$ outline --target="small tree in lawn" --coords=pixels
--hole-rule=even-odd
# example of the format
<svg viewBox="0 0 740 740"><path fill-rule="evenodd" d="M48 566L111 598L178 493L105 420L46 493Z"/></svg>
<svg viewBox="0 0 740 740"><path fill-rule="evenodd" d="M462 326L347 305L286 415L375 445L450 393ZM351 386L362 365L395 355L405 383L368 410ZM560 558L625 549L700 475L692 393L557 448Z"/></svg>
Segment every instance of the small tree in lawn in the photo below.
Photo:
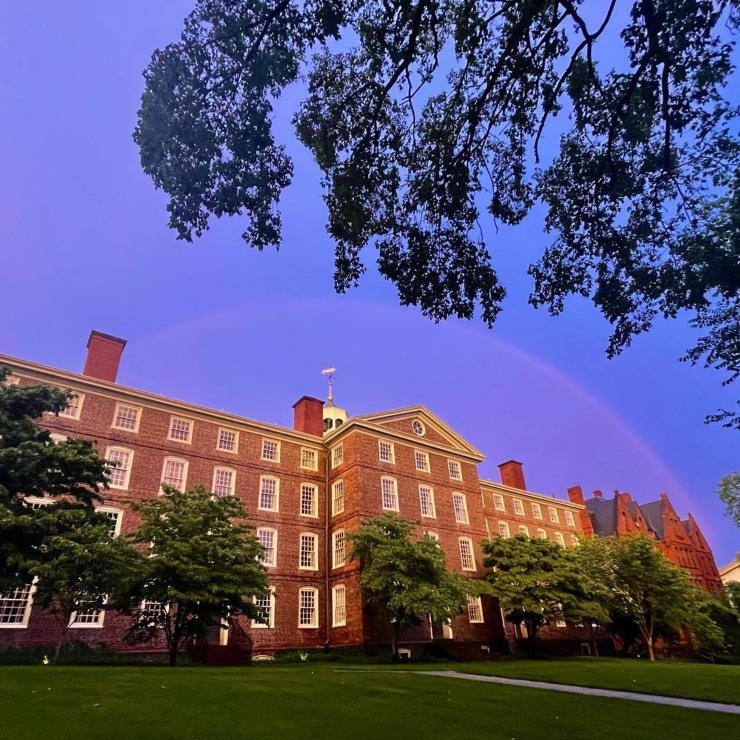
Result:
<svg viewBox="0 0 740 740"><path fill-rule="evenodd" d="M110 519L100 514L89 516L87 512L78 508L63 508L55 514L54 521L58 529L47 533L43 543L38 548L38 561L29 563L29 568L37 577L34 601L37 606L49 609L62 624L61 636L53 659L55 663L65 642L74 612L103 610L115 606L121 593L127 590L140 571L141 555L125 538L111 538L110 533Z"/></svg>
<svg viewBox="0 0 740 740"><path fill-rule="evenodd" d="M572 560L560 545L545 539L517 535L511 538L496 537L484 542L481 547L486 555L484 564L489 570L486 576L492 592L499 600L500 605L506 613L506 620L514 624L526 626L529 648L533 650L538 632L543 625L565 618L583 608L583 588Z"/></svg>
<svg viewBox="0 0 740 740"><path fill-rule="evenodd" d="M37 425L43 413L57 414L68 406L70 393L44 385L18 387L4 384L10 371L0 366L0 593L28 584L38 575L39 564L54 557L54 548L42 547L48 536L58 537L68 528L69 533L78 532L81 521L93 516L93 503L100 499L99 490L107 487L106 461L97 456L93 442L73 439L54 444L49 433ZM47 497L52 504L35 510L26 502L29 496ZM76 509L80 514L74 517L68 513Z"/></svg>
<svg viewBox="0 0 740 740"><path fill-rule="evenodd" d="M388 514L366 520L359 529L347 536L352 544L351 559L359 560L361 568L361 586L366 604L377 606L388 618L393 625L392 655L398 657L398 641L404 630L420 624L427 614L440 621L448 620L462 610L469 595L480 593L480 585L461 575L447 570L445 554L434 539L426 536L416 541L412 540L413 524L395 515Z"/></svg>
<svg viewBox="0 0 740 740"><path fill-rule="evenodd" d="M133 639L150 639L162 632L166 640L170 665L175 665L179 652L188 638L205 636L209 628L231 622L240 613L259 620L262 615L250 600L251 596L265 594L268 589L267 577L260 559L263 549L253 532L253 527L243 521L248 517L239 500L233 497L215 498L200 485L185 494L163 485L164 495L132 506L144 520L133 537L134 542L150 545L138 581L128 593L128 608L135 611L142 601L152 602L160 607L143 614L139 612L131 633Z"/></svg>

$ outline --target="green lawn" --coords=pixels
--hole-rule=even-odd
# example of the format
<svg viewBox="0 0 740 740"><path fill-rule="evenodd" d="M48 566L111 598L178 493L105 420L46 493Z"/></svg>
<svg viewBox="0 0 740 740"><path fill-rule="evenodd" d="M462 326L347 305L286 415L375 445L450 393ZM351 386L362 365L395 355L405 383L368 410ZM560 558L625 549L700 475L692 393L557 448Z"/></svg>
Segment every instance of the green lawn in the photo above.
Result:
<svg viewBox="0 0 740 740"><path fill-rule="evenodd" d="M305 740L332 738L466 738L521 740L528 738L651 738L716 738L737 736L740 720L737 716L618 700L580 696L418 675L403 671L382 671L308 663L300 666L240 668L80 667L0 666L0 737L72 739L101 738L209 738L298 738Z"/></svg>

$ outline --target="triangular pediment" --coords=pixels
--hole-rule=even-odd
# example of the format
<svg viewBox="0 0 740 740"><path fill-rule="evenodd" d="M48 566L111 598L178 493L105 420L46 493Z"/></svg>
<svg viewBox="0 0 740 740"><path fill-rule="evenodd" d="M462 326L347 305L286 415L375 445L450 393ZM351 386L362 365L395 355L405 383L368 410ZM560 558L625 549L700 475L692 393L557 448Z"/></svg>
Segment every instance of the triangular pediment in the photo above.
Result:
<svg viewBox="0 0 740 740"><path fill-rule="evenodd" d="M354 418L383 427L388 428L412 438L432 445L437 444L449 448L457 450L466 455L483 459L483 454L438 417L422 405L378 412L359 416ZM419 429L424 430L420 435Z"/></svg>

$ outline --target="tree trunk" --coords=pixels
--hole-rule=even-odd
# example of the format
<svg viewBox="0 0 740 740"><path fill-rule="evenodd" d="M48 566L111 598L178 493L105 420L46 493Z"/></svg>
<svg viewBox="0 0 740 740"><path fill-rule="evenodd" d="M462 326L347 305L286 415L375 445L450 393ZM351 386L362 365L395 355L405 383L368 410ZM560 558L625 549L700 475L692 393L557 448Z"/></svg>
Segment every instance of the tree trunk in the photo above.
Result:
<svg viewBox="0 0 740 740"><path fill-rule="evenodd" d="M646 644L648 652L648 657L651 662L655 660L653 635L648 633L645 637Z"/></svg>
<svg viewBox="0 0 740 740"><path fill-rule="evenodd" d="M392 644L392 648L393 656L396 660L398 657L398 646L400 631L400 620L397 619L394 625Z"/></svg>
<svg viewBox="0 0 740 740"><path fill-rule="evenodd" d="M591 636L591 642L593 650L595 656L599 656L598 648L596 640L596 634L598 629L598 625L595 629L590 623L589 627Z"/></svg>
<svg viewBox="0 0 740 740"><path fill-rule="evenodd" d="M56 665L58 661L62 648L66 643L68 633L69 625L71 618L71 613L62 614L62 630L60 638L51 661L52 665Z"/></svg>

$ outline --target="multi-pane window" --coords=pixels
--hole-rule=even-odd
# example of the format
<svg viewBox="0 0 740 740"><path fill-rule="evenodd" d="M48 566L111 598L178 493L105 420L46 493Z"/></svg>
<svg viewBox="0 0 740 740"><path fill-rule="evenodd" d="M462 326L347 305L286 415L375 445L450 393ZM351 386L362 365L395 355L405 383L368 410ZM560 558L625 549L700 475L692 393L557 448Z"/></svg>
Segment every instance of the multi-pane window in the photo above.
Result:
<svg viewBox="0 0 740 740"><path fill-rule="evenodd" d="M543 539L547 539L547 535L546 530L542 528L538 528L537 531L537 537Z"/></svg>
<svg viewBox="0 0 740 740"><path fill-rule="evenodd" d="M495 509L499 511L505 511L505 504L503 496L499 494L493 494L494 505Z"/></svg>
<svg viewBox="0 0 740 740"><path fill-rule="evenodd" d="M258 528L256 533L258 539L264 550L260 558L261 562L267 567L275 567L277 556L277 534L276 530L268 528Z"/></svg>
<svg viewBox="0 0 740 740"><path fill-rule="evenodd" d="M232 430L223 428L219 428L218 430L217 443L217 450L235 453L238 451L238 444L239 432Z"/></svg>
<svg viewBox="0 0 740 740"><path fill-rule="evenodd" d="M278 462L280 461L280 442L269 439L262 439L262 449L261 456L263 460Z"/></svg>
<svg viewBox="0 0 740 740"><path fill-rule="evenodd" d="M555 532L554 534L554 538L557 543L562 547L565 547L565 543L563 534L560 532Z"/></svg>
<svg viewBox="0 0 740 740"><path fill-rule="evenodd" d="M25 627L27 625L30 612L32 593L32 586L28 584L9 591L5 593L0 593L0 628Z"/></svg>
<svg viewBox="0 0 740 740"><path fill-rule="evenodd" d="M566 510L564 513L565 519L566 524L569 526L575 526L574 518L573 514L570 510Z"/></svg>
<svg viewBox="0 0 740 740"><path fill-rule="evenodd" d="M542 518L542 513L540 505L537 503L531 503L533 517L536 519L541 520Z"/></svg>
<svg viewBox="0 0 740 740"><path fill-rule="evenodd" d="M165 458L163 466L162 478L161 483L181 491L185 490L188 462L175 458Z"/></svg>
<svg viewBox="0 0 740 740"><path fill-rule="evenodd" d="M382 462L393 463L395 462L394 453L394 444L389 442L380 440L378 444L379 452L379 460Z"/></svg>
<svg viewBox="0 0 740 740"><path fill-rule="evenodd" d="M139 420L141 409L137 407L130 406L118 403L116 406L112 427L134 432L138 431Z"/></svg>
<svg viewBox="0 0 740 740"><path fill-rule="evenodd" d="M139 613L139 623L150 626L162 626L163 618L168 612L169 607L161 602L153 600L146 599L141 602Z"/></svg>
<svg viewBox="0 0 740 740"><path fill-rule="evenodd" d="M101 609L79 609L73 613L68 627L102 627L103 623L104 611Z"/></svg>
<svg viewBox="0 0 740 740"><path fill-rule="evenodd" d="M234 470L228 468L216 467L214 471L212 489L213 496L220 497L233 496L235 491L235 480L236 474Z"/></svg>
<svg viewBox="0 0 740 740"><path fill-rule="evenodd" d="M343 512L345 507L345 498L344 481L341 480L336 482L332 485L332 516Z"/></svg>
<svg viewBox="0 0 740 740"><path fill-rule="evenodd" d="M483 613L481 600L480 596L468 596L468 615L470 623L483 623Z"/></svg>
<svg viewBox="0 0 740 740"><path fill-rule="evenodd" d="M301 533L300 538L300 544L299 567L302 569L307 569L316 570L318 567L317 562L318 536L314 534Z"/></svg>
<svg viewBox="0 0 740 740"><path fill-rule="evenodd" d="M429 457L428 453L419 451L415 451L415 460L416 470L424 472L430 472L430 466Z"/></svg>
<svg viewBox="0 0 740 740"><path fill-rule="evenodd" d="M305 483L301 485L300 491L301 495L300 502L300 513L302 516L317 517L318 505L317 501L318 497L318 488L314 485Z"/></svg>
<svg viewBox="0 0 740 740"><path fill-rule="evenodd" d="M468 538L460 538L459 545L462 569L465 570L474 570L476 569L474 557L472 540Z"/></svg>
<svg viewBox="0 0 740 740"><path fill-rule="evenodd" d="M109 537L114 538L119 534L122 520L122 511L111 509L97 509L98 513L105 515L110 521L108 532Z"/></svg>
<svg viewBox="0 0 740 740"><path fill-rule="evenodd" d="M436 517L434 497L434 493L432 487L421 485L419 488L420 501L421 515L427 517Z"/></svg>
<svg viewBox="0 0 740 740"><path fill-rule="evenodd" d="M271 511L279 511L279 482L277 478L266 476L260 477L259 509Z"/></svg>
<svg viewBox="0 0 740 740"><path fill-rule="evenodd" d="M521 516L525 515L523 503L521 499L513 498L513 505L515 514Z"/></svg>
<svg viewBox="0 0 740 740"><path fill-rule="evenodd" d="M71 394L68 399L68 404L66 408L58 413L59 415L68 418L75 419L79 419L84 396L79 394Z"/></svg>
<svg viewBox="0 0 740 740"><path fill-rule="evenodd" d="M559 518L557 508L549 506L551 507L548 507L549 517L551 523L559 523Z"/></svg>
<svg viewBox="0 0 740 740"><path fill-rule="evenodd" d="M397 483L394 478L383 477L381 480L382 508L386 510L397 511L399 510L398 502Z"/></svg>
<svg viewBox="0 0 740 740"><path fill-rule="evenodd" d="M529 535L529 530L527 526L525 525L519 525L518 530L519 534L524 535L528 537Z"/></svg>
<svg viewBox="0 0 740 740"><path fill-rule="evenodd" d="M331 467L334 468L343 463L343 445L339 444L331 450L331 458L332 462Z"/></svg>
<svg viewBox="0 0 740 740"><path fill-rule="evenodd" d="M301 468L311 470L318 470L318 458L317 451L311 449L303 448L301 449L300 466Z"/></svg>
<svg viewBox="0 0 740 740"><path fill-rule="evenodd" d="M498 532L499 536L505 539L510 537L510 532L508 523L504 522L498 522Z"/></svg>
<svg viewBox="0 0 740 740"><path fill-rule="evenodd" d="M427 531L425 535L438 543L440 542L440 538L438 533L433 531Z"/></svg>
<svg viewBox="0 0 740 740"><path fill-rule="evenodd" d="M453 493L453 505L456 522L465 524L469 524L466 500L464 494L460 493Z"/></svg>
<svg viewBox="0 0 740 740"><path fill-rule="evenodd" d="M114 464L107 468L110 488L126 490L128 488L131 466L133 458L133 452L124 448L109 447L106 451L106 460L110 463Z"/></svg>
<svg viewBox="0 0 740 740"><path fill-rule="evenodd" d="M274 589L271 587L268 592L254 597L253 602L255 606L260 612L262 617L262 621L252 620L252 628L274 628L275 624L275 598Z"/></svg>
<svg viewBox="0 0 740 740"><path fill-rule="evenodd" d="M448 465L449 477L454 480L462 480L462 476L460 463L457 461L448 460Z"/></svg>
<svg viewBox="0 0 740 740"><path fill-rule="evenodd" d="M332 595L333 606L332 611L333 617L332 626L342 626L346 625L346 590L344 585L333 586Z"/></svg>
<svg viewBox="0 0 740 740"><path fill-rule="evenodd" d="M344 566L346 559L346 540L345 533L342 529L333 533L332 538L333 536L333 568Z"/></svg>
<svg viewBox="0 0 740 740"><path fill-rule="evenodd" d="M191 437L193 424L191 420L175 417L171 417L168 439L188 443L191 441Z"/></svg>
<svg viewBox="0 0 740 740"><path fill-rule="evenodd" d="M312 588L304 588L299 590L299 610L298 627L318 627L318 617L317 590Z"/></svg>

